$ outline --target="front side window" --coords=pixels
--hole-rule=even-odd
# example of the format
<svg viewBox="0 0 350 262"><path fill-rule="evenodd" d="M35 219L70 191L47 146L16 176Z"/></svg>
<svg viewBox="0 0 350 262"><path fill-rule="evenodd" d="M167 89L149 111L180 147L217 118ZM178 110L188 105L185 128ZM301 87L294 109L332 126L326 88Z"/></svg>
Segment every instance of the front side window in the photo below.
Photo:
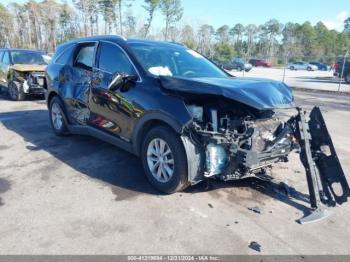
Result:
<svg viewBox="0 0 350 262"><path fill-rule="evenodd" d="M137 58L146 71L155 76L174 76L191 78L208 77L216 77L225 78L228 76L215 65L200 54L194 51L181 46L169 45L156 45L144 43L130 43L130 46Z"/></svg>
<svg viewBox="0 0 350 262"><path fill-rule="evenodd" d="M11 51L11 56L13 65L14 64L18 64L45 65L47 64L43 58L41 53L37 52L25 51ZM6 58L6 53L5 56Z"/></svg>
<svg viewBox="0 0 350 262"><path fill-rule="evenodd" d="M84 45L79 48L76 56L74 66L88 70L92 70L92 69L94 62L95 44L91 44L87 45Z"/></svg>
<svg viewBox="0 0 350 262"><path fill-rule="evenodd" d="M2 51L0 51L0 63L2 63L2 59L4 52Z"/></svg>
<svg viewBox="0 0 350 262"><path fill-rule="evenodd" d="M129 75L137 75L133 66L130 61L126 55L122 50L122 49L114 44L102 42L100 46L99 67L99 69L113 74L116 73L121 73Z"/></svg>

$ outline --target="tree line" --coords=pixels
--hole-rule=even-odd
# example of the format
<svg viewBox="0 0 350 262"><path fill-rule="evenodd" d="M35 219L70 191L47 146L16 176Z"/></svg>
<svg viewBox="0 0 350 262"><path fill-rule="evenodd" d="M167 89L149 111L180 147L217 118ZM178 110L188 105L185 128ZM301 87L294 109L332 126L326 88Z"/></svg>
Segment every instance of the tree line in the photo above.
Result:
<svg viewBox="0 0 350 262"><path fill-rule="evenodd" d="M240 23L233 25L226 25L216 28L209 24L199 24L195 26L184 22L183 17L184 11L181 0L144 0L142 6L145 15L141 18L136 16L133 8L134 0L73 0L72 4L55 2L55 0L45 0L41 2L30 0L23 4L11 3L6 6L0 3L0 47L16 47L41 49L52 53L58 44L77 37L104 34L118 34L127 37L136 37L179 42L219 62L226 62L234 57L269 59L273 62L282 64L287 60L318 60L329 63L334 62L335 58L344 54L350 46L350 17L344 21L344 31L329 30L321 21L313 26L308 20L302 24L290 22L282 25L277 19L272 19L261 25L250 24L245 26ZM155 15L161 15L163 19L163 24L161 28L157 28L154 24Z"/></svg>

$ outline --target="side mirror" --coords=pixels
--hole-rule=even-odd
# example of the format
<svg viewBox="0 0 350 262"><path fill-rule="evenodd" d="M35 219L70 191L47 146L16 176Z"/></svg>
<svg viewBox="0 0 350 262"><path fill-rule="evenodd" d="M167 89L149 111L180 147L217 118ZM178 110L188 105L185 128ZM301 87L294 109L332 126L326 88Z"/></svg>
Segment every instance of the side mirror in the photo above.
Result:
<svg viewBox="0 0 350 262"><path fill-rule="evenodd" d="M134 75L129 75L117 73L112 76L112 79L108 86L108 89L111 91L115 91L119 89L123 89L131 82L136 82L138 79L138 77Z"/></svg>
<svg viewBox="0 0 350 262"><path fill-rule="evenodd" d="M122 74L117 73L112 76L112 79L108 86L108 90L114 91L119 89L120 88L124 85L124 78Z"/></svg>

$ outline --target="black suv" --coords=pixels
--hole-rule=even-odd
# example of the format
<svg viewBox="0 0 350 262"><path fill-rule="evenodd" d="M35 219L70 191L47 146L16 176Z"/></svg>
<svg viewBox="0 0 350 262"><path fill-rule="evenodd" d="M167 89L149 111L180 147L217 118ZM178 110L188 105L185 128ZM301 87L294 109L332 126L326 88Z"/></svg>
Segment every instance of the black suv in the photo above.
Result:
<svg viewBox="0 0 350 262"><path fill-rule="evenodd" d="M260 174L273 163L286 160L294 145L291 127L287 119L279 119L273 110L293 107L293 96L289 87L282 83L270 80L244 79L234 78L198 53L179 44L174 43L129 39L116 36L100 36L74 40L59 46L46 72L47 92L47 100L52 128L57 135L78 134L91 135L120 147L140 157L149 181L159 190L168 193L178 192L207 178L216 178L224 180L236 180Z"/></svg>

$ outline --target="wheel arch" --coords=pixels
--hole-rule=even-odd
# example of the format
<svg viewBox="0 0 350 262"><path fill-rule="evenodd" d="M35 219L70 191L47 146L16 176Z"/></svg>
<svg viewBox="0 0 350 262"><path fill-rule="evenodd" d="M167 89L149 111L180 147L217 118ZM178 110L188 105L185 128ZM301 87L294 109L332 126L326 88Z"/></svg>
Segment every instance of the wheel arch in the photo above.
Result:
<svg viewBox="0 0 350 262"><path fill-rule="evenodd" d="M184 125L182 125L177 121L168 115L164 113L156 112L145 115L139 122L138 122L134 130L133 136L132 138L134 151L137 156L139 156L141 152L141 148L143 140L143 139L147 133L148 132L153 128L159 126L166 126L170 128L178 134L181 135L183 130Z"/></svg>

